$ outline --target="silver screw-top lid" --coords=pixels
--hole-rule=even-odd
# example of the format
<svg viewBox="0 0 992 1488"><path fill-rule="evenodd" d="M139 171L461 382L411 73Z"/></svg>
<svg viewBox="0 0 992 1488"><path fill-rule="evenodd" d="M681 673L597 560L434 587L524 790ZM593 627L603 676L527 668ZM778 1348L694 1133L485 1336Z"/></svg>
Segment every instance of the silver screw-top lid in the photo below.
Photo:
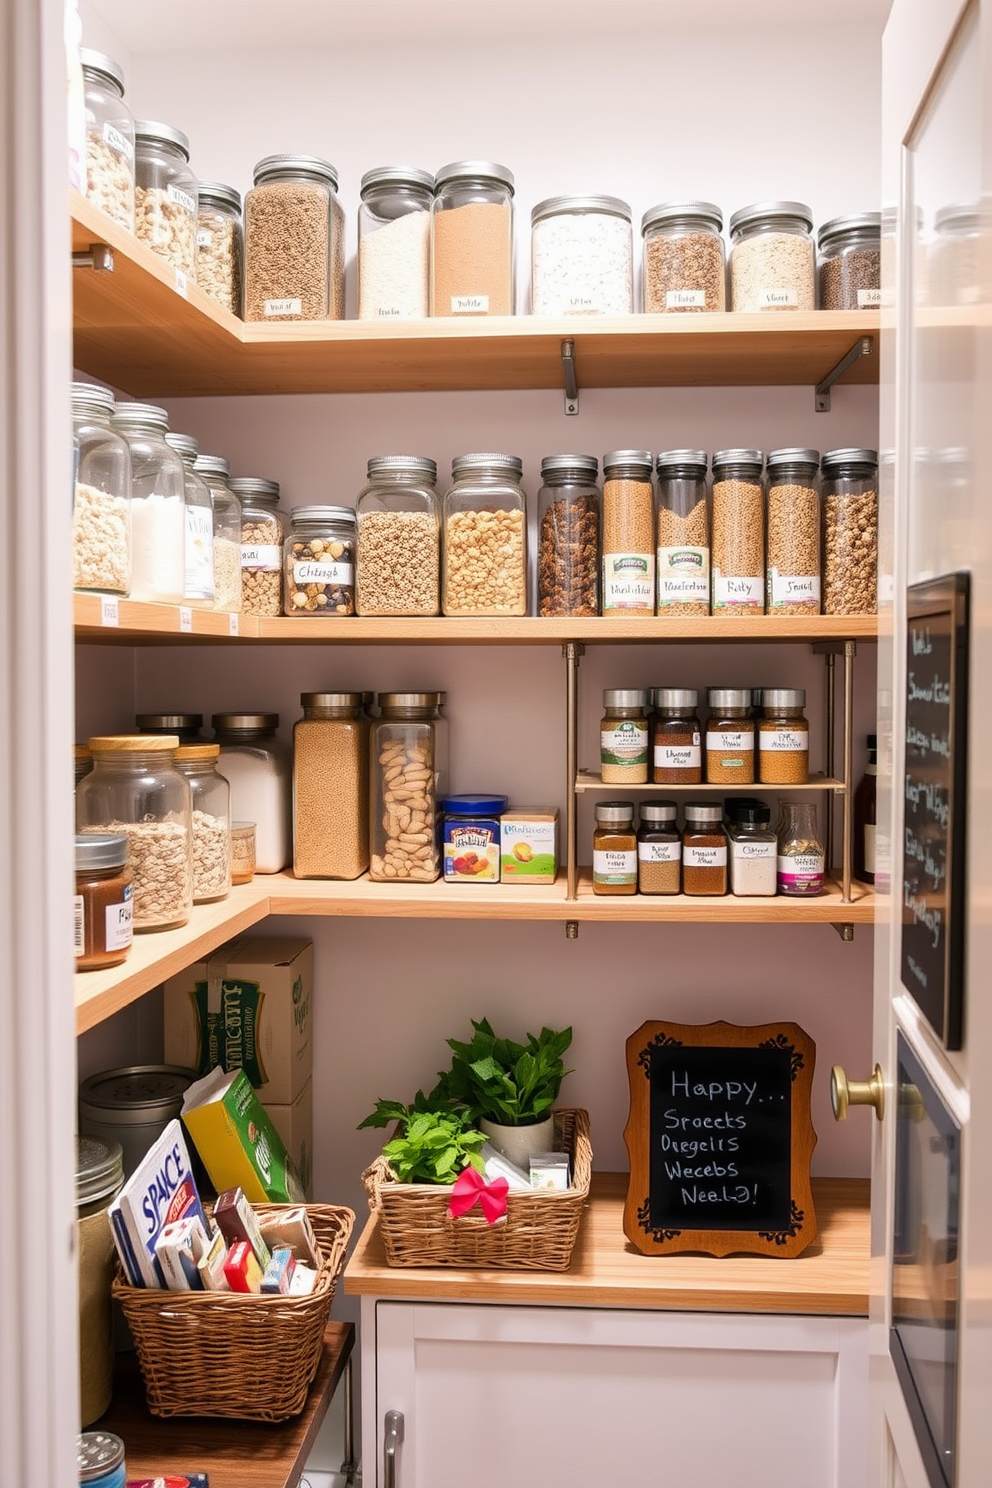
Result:
<svg viewBox="0 0 992 1488"><path fill-rule="evenodd" d="M435 191L440 192L442 186L453 181L478 179L495 183L509 189L512 195L514 188L514 175L508 168L496 162L480 160L466 160L448 163L437 171L435 179Z"/></svg>
<svg viewBox="0 0 992 1488"><path fill-rule="evenodd" d="M816 469L819 465L820 456L818 450L807 448L783 448L769 452L767 459L767 470L771 473L780 469L795 466L810 466Z"/></svg>
<svg viewBox="0 0 992 1488"><path fill-rule="evenodd" d="M348 507L325 505L310 505L291 508L291 519L294 525L299 524L343 523L354 525L356 518L355 509Z"/></svg>
<svg viewBox="0 0 992 1488"><path fill-rule="evenodd" d="M435 177L428 171L412 167L386 166L371 169L362 175L360 185L360 195L363 201L369 193L383 186L433 191L435 184Z"/></svg>
<svg viewBox="0 0 992 1488"><path fill-rule="evenodd" d="M183 734L198 733L203 723L203 715L199 713L142 713L135 716L135 724L140 732L146 733L170 734L174 733Z"/></svg>
<svg viewBox="0 0 992 1488"><path fill-rule="evenodd" d="M700 222L708 226L713 225L718 231L722 231L723 223L723 215L720 207L712 203L703 201L660 203L647 210L642 217L641 230L643 234L658 226L677 221Z"/></svg>
<svg viewBox="0 0 992 1488"><path fill-rule="evenodd" d="M89 48L79 48L79 60L84 73L94 73L111 82L123 98L124 92L124 73L120 65L108 55Z"/></svg>
<svg viewBox="0 0 992 1488"><path fill-rule="evenodd" d="M832 219L822 225L817 233L818 245L821 251L834 239L840 238L852 233L871 234L880 238L881 230L881 213L877 212L843 216Z"/></svg>
<svg viewBox="0 0 992 1488"><path fill-rule="evenodd" d="M531 214L532 225L553 216L577 213L595 213L614 216L631 222L631 206L620 198L604 195L561 195L544 199L533 207Z"/></svg>
<svg viewBox="0 0 992 1488"><path fill-rule="evenodd" d="M335 166L320 157L298 154L279 154L266 157L256 163L253 170L253 181L256 186L272 180L305 180L330 185L336 192L338 185L338 173Z"/></svg>
<svg viewBox="0 0 992 1488"><path fill-rule="evenodd" d="M677 803L673 801L643 802L640 807L640 817L641 823L659 824L663 825L677 822Z"/></svg>
<svg viewBox="0 0 992 1488"><path fill-rule="evenodd" d="M198 201L200 207L209 206L220 206L229 208L240 214L242 209L242 201L241 194L232 186L215 182L198 182Z"/></svg>
<svg viewBox="0 0 992 1488"><path fill-rule="evenodd" d="M622 690L604 690L603 696L604 706L608 707L623 707L627 708L638 707L642 708L647 706L648 700L648 690L630 689Z"/></svg>
<svg viewBox="0 0 992 1488"><path fill-rule="evenodd" d="M359 692L308 692L301 694L301 705L305 708L352 708L361 707L363 703L363 694Z"/></svg>
<svg viewBox="0 0 992 1488"><path fill-rule="evenodd" d="M169 432L165 436L166 443L180 455L186 463L192 467L198 458L198 441L192 436L183 433Z"/></svg>
<svg viewBox="0 0 992 1488"><path fill-rule="evenodd" d="M254 712L250 713L224 712L212 714L211 722L216 733L247 732L272 732L279 727L279 714L271 712Z"/></svg>
<svg viewBox="0 0 992 1488"><path fill-rule="evenodd" d="M723 816L723 806L718 804L697 802L687 802L685 806L685 814L687 826L690 821L702 824L718 824L722 822Z"/></svg>
<svg viewBox="0 0 992 1488"><path fill-rule="evenodd" d="M555 454L543 457L541 463L541 474L544 482L551 485L558 485L571 483L577 480L584 483L595 482L598 476L599 466L597 457L588 455Z"/></svg>
<svg viewBox="0 0 992 1488"><path fill-rule="evenodd" d="M707 690L707 704L711 709L728 708L750 708L752 704L752 698L751 689L736 689L712 688Z"/></svg>
<svg viewBox="0 0 992 1488"><path fill-rule="evenodd" d="M226 481L230 472L230 463L226 458L209 454L198 454L194 468L200 475L220 477Z"/></svg>
<svg viewBox="0 0 992 1488"><path fill-rule="evenodd" d="M823 453L821 464L821 470L824 475L839 473L840 469L848 465L867 465L878 466L878 454L877 450L866 448L842 448Z"/></svg>
<svg viewBox="0 0 992 1488"><path fill-rule="evenodd" d="M797 707L805 707L806 699L806 693L804 689L792 689L775 688L771 689L763 689L761 695L761 704L764 709L771 709Z"/></svg>
<svg viewBox="0 0 992 1488"><path fill-rule="evenodd" d="M230 477L229 484L232 491L243 501L248 498L257 503L276 506L280 495L280 486L278 482L263 477Z"/></svg>
<svg viewBox="0 0 992 1488"><path fill-rule="evenodd" d="M712 463L714 474L720 467L754 467L754 473L760 475L764 462L764 456L760 450L752 449L726 449L714 452Z"/></svg>
<svg viewBox="0 0 992 1488"><path fill-rule="evenodd" d="M167 411L157 406L136 402L116 403L112 421L115 426L127 432L152 432L163 433L168 430L168 416Z"/></svg>
<svg viewBox="0 0 992 1488"><path fill-rule="evenodd" d="M188 162L190 151L189 139L183 132L170 125L157 121L135 120L134 129L137 142L163 143L179 149Z"/></svg>
<svg viewBox="0 0 992 1488"><path fill-rule="evenodd" d="M115 406L115 398L111 389L99 384L72 382L71 387L71 406L74 413L82 411L112 412Z"/></svg>
<svg viewBox="0 0 992 1488"><path fill-rule="evenodd" d="M621 801L610 801L595 804L595 822L607 825L618 825L633 824L634 807L632 803Z"/></svg>
<svg viewBox="0 0 992 1488"><path fill-rule="evenodd" d="M121 1144L115 1140L91 1135L81 1135L76 1137L76 1204L80 1207L111 1198L123 1182L123 1150Z"/></svg>
<svg viewBox="0 0 992 1488"><path fill-rule="evenodd" d="M656 688L651 690L651 701L656 708L675 710L694 709L698 706L699 696L698 691L694 689L670 688Z"/></svg>
<svg viewBox="0 0 992 1488"><path fill-rule="evenodd" d="M685 449L659 452L655 463L658 474L662 476L683 468L691 469L696 474L705 475L708 461L707 452L700 450Z"/></svg>
<svg viewBox="0 0 992 1488"><path fill-rule="evenodd" d="M801 222L808 231L812 229L813 219L811 207L801 202L785 200L774 200L747 205L733 213L729 222L729 230L732 235L743 227L762 221L773 223Z"/></svg>
<svg viewBox="0 0 992 1488"><path fill-rule="evenodd" d="M437 462L430 457L410 455L379 455L369 458L367 465L368 478L372 479L377 473L409 474L414 477L425 476L432 486L437 482Z"/></svg>
<svg viewBox="0 0 992 1488"><path fill-rule="evenodd" d="M454 457L452 461L452 477L456 479L463 474L488 472L494 474L509 474L517 480L522 476L523 463L520 457L503 453L482 452L465 454Z"/></svg>
<svg viewBox="0 0 992 1488"><path fill-rule="evenodd" d="M85 833L77 836L75 840L75 865L77 873L93 870L120 868L128 862L128 839L125 835L109 833Z"/></svg>
<svg viewBox="0 0 992 1488"><path fill-rule="evenodd" d="M603 455L603 475L608 478L612 475L625 470L631 472L633 478L650 479L653 468L653 454L648 450L614 450Z"/></svg>
<svg viewBox="0 0 992 1488"><path fill-rule="evenodd" d="M125 1446L121 1438L109 1431L84 1432L77 1436L77 1467L80 1485L98 1482L124 1463L125 1457Z"/></svg>

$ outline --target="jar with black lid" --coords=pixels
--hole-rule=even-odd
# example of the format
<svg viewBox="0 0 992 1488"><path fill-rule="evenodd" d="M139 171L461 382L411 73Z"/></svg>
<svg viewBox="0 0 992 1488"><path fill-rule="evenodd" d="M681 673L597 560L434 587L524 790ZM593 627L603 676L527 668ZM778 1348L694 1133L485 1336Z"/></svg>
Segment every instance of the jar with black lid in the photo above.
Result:
<svg viewBox="0 0 992 1488"><path fill-rule="evenodd" d="M234 187L218 182L199 182L196 239L196 265L197 287L232 314L238 316L242 315L244 250L241 195Z"/></svg>
<svg viewBox="0 0 992 1488"><path fill-rule="evenodd" d="M735 212L729 222L731 241L730 268L732 307L734 311L794 312L815 310L815 275L811 209L804 203L792 201L769 201L748 206Z"/></svg>
<svg viewBox="0 0 992 1488"><path fill-rule="evenodd" d="M514 179L512 172L496 162L472 160L449 163L437 171L432 212L430 315L437 317L513 315L514 309L513 211Z"/></svg>
<svg viewBox="0 0 992 1488"><path fill-rule="evenodd" d="M185 509L185 603L191 607L210 609L214 606L213 512L210 492L203 478L194 468L198 453L198 442L191 436L179 433L167 432L164 440L182 459L184 471Z"/></svg>
<svg viewBox="0 0 992 1488"><path fill-rule="evenodd" d="M706 479L707 469L707 452L696 450L674 450L659 453L656 462L658 481L657 527L657 613L668 618L710 615L710 542Z"/></svg>
<svg viewBox="0 0 992 1488"><path fill-rule="evenodd" d="M354 568L356 520L354 509L337 506L308 506L292 508L290 532L284 544L284 580L283 611L287 616L332 617L352 616L355 611Z"/></svg>
<svg viewBox="0 0 992 1488"><path fill-rule="evenodd" d="M881 214L874 212L835 218L822 225L818 234L819 258L819 288L820 308L831 310L861 310L878 308L881 304Z"/></svg>
<svg viewBox="0 0 992 1488"><path fill-rule="evenodd" d="M195 283L198 186L196 177L189 165L189 140L183 132L167 124L137 119L135 127L135 233L138 239L167 260L180 276L188 276L189 283ZM179 286L186 287L183 278Z"/></svg>
<svg viewBox="0 0 992 1488"><path fill-rule="evenodd" d="M230 463L223 457L207 454L198 454L194 469L208 487L212 505L213 543L214 610L239 613L242 608L241 543L242 515L240 502L229 481Z"/></svg>
<svg viewBox="0 0 992 1488"><path fill-rule="evenodd" d="M770 826L771 809L761 801L744 798L728 804L729 874L730 893L740 897L771 897L777 893L777 832Z"/></svg>
<svg viewBox="0 0 992 1488"><path fill-rule="evenodd" d="M424 319L429 314L430 229L434 187L434 175L424 170L402 167L381 167L366 172L361 179L358 230L359 319Z"/></svg>
<svg viewBox="0 0 992 1488"><path fill-rule="evenodd" d="M197 713L143 713L135 716L135 725L140 733L176 735L182 744L199 742L201 735L204 715Z"/></svg>
<svg viewBox="0 0 992 1488"><path fill-rule="evenodd" d="M822 461L823 550L823 613L829 615L875 614L877 606L878 492L878 454L874 449L849 448L825 452Z"/></svg>
<svg viewBox="0 0 992 1488"><path fill-rule="evenodd" d="M132 943L132 876L126 835L114 833L78 835L75 846L75 967L77 971L95 970L118 965L126 959Z"/></svg>
<svg viewBox="0 0 992 1488"><path fill-rule="evenodd" d="M124 100L124 74L115 60L104 54L85 47L79 53L84 85L86 128L86 197L126 230L134 232L135 186L135 135L133 115Z"/></svg>
<svg viewBox="0 0 992 1488"><path fill-rule="evenodd" d="M645 212L641 226L644 245L643 269L645 313L694 313L726 310L726 278L722 211L717 205L703 201L661 203Z"/></svg>
<svg viewBox="0 0 992 1488"><path fill-rule="evenodd" d="M766 613L785 615L819 615L821 604L820 506L818 489L819 451L812 449L788 448L772 451L768 456L766 575Z"/></svg>
<svg viewBox="0 0 992 1488"><path fill-rule="evenodd" d="M538 496L538 614L545 617L574 615L594 616L599 614L599 579L601 507L602 498L598 482L598 459L593 456L559 454L546 456L541 461L542 486Z"/></svg>
<svg viewBox="0 0 992 1488"><path fill-rule="evenodd" d="M640 804L640 822L637 837L638 871L638 891L643 894L676 894L680 892L682 842L677 823L677 804L673 801L653 801Z"/></svg>
<svg viewBox="0 0 992 1488"><path fill-rule="evenodd" d="M438 615L440 608L440 512L436 489L437 465L429 456L385 455L370 458L367 467L368 482L356 501L357 539L356 607L358 615Z"/></svg>
<svg viewBox="0 0 992 1488"><path fill-rule="evenodd" d="M657 784L698 784L703 780L700 720L697 715L698 693L695 689L659 688L652 691L652 702L655 708L653 727L653 760L652 781Z"/></svg>
<svg viewBox="0 0 992 1488"><path fill-rule="evenodd" d="M338 173L334 166L322 158L305 155L270 155L254 166L254 185L245 198L245 321L279 322L344 318L344 215L338 199Z"/></svg>

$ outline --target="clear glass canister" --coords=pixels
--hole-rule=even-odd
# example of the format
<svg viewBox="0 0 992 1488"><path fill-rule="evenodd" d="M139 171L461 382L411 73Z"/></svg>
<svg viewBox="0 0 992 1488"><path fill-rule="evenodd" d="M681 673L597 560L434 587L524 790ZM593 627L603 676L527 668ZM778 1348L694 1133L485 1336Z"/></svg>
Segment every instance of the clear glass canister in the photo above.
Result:
<svg viewBox="0 0 992 1488"><path fill-rule="evenodd" d="M642 450L616 450L603 456L604 486L603 490L602 589L602 611L604 615L653 614L655 610L655 528L652 478L653 460L651 452Z"/></svg>
<svg viewBox="0 0 992 1488"><path fill-rule="evenodd" d="M213 519L210 492L204 480L194 469L198 451L197 441L191 436L170 432L165 435L165 442L180 455L184 468L185 510L186 533L185 538L185 603L194 608L212 609L214 596L213 545Z"/></svg>
<svg viewBox="0 0 992 1488"><path fill-rule="evenodd" d="M779 801L777 887L780 894L801 897L815 896L821 893L824 887L825 865L824 847L818 835L816 806L808 804Z"/></svg>
<svg viewBox="0 0 992 1488"><path fill-rule="evenodd" d="M249 322L342 319L344 314L344 215L337 196L338 176L335 166L317 157L298 155L277 155L264 158L254 166L254 186L245 199L245 320Z"/></svg>
<svg viewBox="0 0 992 1488"><path fill-rule="evenodd" d="M822 225L818 234L819 260L819 292L820 308L831 310L854 310L873 309L881 306L881 213L867 213L858 215L835 218Z"/></svg>
<svg viewBox="0 0 992 1488"><path fill-rule="evenodd" d="M355 512L351 508L332 506L308 506L292 508L290 531L284 545L284 577L283 612L290 616L352 616L355 612L354 566L355 562Z"/></svg>
<svg viewBox="0 0 992 1488"><path fill-rule="evenodd" d="M240 501L242 517L240 558L241 572L242 613L266 617L276 617L282 614L282 565L285 530L282 516L278 509L280 490L278 482L258 477L232 477L228 485Z"/></svg>
<svg viewBox="0 0 992 1488"><path fill-rule="evenodd" d="M722 823L723 811L719 804L690 802L685 805L685 822L682 852L682 892L689 896L726 895L728 886L728 847L726 834Z"/></svg>
<svg viewBox="0 0 992 1488"><path fill-rule="evenodd" d="M277 713L231 713L212 714L215 741L222 747L216 769L231 783L231 820L255 822L256 871L263 874L280 872L291 861L292 783L292 754L288 746L276 736L280 717Z"/></svg>
<svg viewBox="0 0 992 1488"><path fill-rule="evenodd" d="M823 613L829 615L875 614L877 606L878 492L878 456L876 450L851 448L825 452L821 463L823 520Z"/></svg>
<svg viewBox="0 0 992 1488"><path fill-rule="evenodd" d="M238 613L242 608L241 538L242 528L241 502L230 484L230 466L226 458L201 453L196 459L195 470L208 487L212 503L214 609Z"/></svg>
<svg viewBox="0 0 992 1488"><path fill-rule="evenodd" d="M697 784L703 781L701 728L698 716L698 693L695 689L659 688L653 690L651 700L655 709L652 732L653 746L652 781L657 784Z"/></svg>
<svg viewBox="0 0 992 1488"><path fill-rule="evenodd" d="M185 473L182 457L165 442L169 419L164 409L141 403L123 403L116 406L111 426L128 441L131 463L131 575L130 598L143 601L181 604L185 598L186 560Z"/></svg>
<svg viewBox="0 0 992 1488"><path fill-rule="evenodd" d="M187 923L192 905L191 797L188 783L174 767L174 754L179 745L178 736L123 735L91 737L89 744L95 767L80 783L76 792L77 831L81 834L104 833L126 836L133 879L132 892L133 927L136 931L169 929Z"/></svg>
<svg viewBox="0 0 992 1488"><path fill-rule="evenodd" d="M642 894L676 894L680 892L682 844L677 822L677 804L673 801L643 802L640 808L640 823L637 836L638 870L638 891Z"/></svg>
<svg viewBox="0 0 992 1488"><path fill-rule="evenodd" d="M230 783L217 769L221 748L216 742L180 745L174 756L176 768L188 781L192 799L193 903L207 902L224 898L231 889L231 834Z"/></svg>
<svg viewBox="0 0 992 1488"><path fill-rule="evenodd" d="M731 306L734 311L812 311L815 307L815 272L811 209L803 203L790 201L772 201L749 206L736 211L730 219L731 250L730 261Z"/></svg>
<svg viewBox="0 0 992 1488"><path fill-rule="evenodd" d="M538 203L532 210L532 312L536 315L558 316L581 315L626 315L633 311L633 281L631 211L629 204L612 196L557 196Z"/></svg>
<svg viewBox="0 0 992 1488"><path fill-rule="evenodd" d="M135 726L140 733L157 734L176 734L182 744L195 743L200 741L204 715L197 713L142 713L135 715Z"/></svg>
<svg viewBox="0 0 992 1488"><path fill-rule="evenodd" d="M514 176L505 166L485 161L462 161L450 163L437 172L431 225L431 281L430 314L436 317L514 314L513 208Z"/></svg>
<svg viewBox="0 0 992 1488"><path fill-rule="evenodd" d="M302 693L303 718L294 724L293 753L294 872L297 877L354 880L367 870L369 863L369 724L363 712L361 693Z"/></svg>
<svg viewBox="0 0 992 1488"><path fill-rule="evenodd" d="M658 480L657 521L657 613L672 618L697 615L706 617L710 612L710 541L706 478L707 470L707 452L695 450L676 450L659 453L656 463Z"/></svg>
<svg viewBox="0 0 992 1488"><path fill-rule="evenodd" d="M758 450L732 449L716 452L713 457L712 518L712 610L714 614L745 617L764 613L764 503L762 482L763 454Z"/></svg>
<svg viewBox="0 0 992 1488"><path fill-rule="evenodd" d="M644 308L646 313L694 313L726 310L726 275L722 210L711 202L662 203L648 210L642 219Z"/></svg>
<svg viewBox="0 0 992 1488"><path fill-rule="evenodd" d="M593 839L593 861L592 882L593 892L598 895L622 896L637 894L638 862L637 839L633 823L634 808L631 802L611 801L595 804L595 829Z"/></svg>
<svg viewBox="0 0 992 1488"><path fill-rule="evenodd" d="M650 725L646 714L648 695L646 690L605 690L603 695L604 713L600 728L600 772L603 783L632 784L647 783L649 776Z"/></svg>
<svg viewBox="0 0 992 1488"><path fill-rule="evenodd" d="M819 452L812 449L790 448L769 452L767 463L766 611L770 614L819 615L821 602L821 555L820 508L818 486Z"/></svg>
<svg viewBox="0 0 992 1488"><path fill-rule="evenodd" d="M196 276L198 288L232 314L241 317L243 308L244 249L241 194L234 188L221 183L201 182L199 186L196 237Z"/></svg>
<svg viewBox="0 0 992 1488"><path fill-rule="evenodd" d="M362 615L438 615L440 608L440 512L436 489L437 469L435 461L423 456L386 455L370 458L367 467L368 483L357 499L357 614Z"/></svg>
<svg viewBox="0 0 992 1488"><path fill-rule="evenodd" d="M139 120L135 124L135 232L138 239L167 260L177 272L194 282L196 270L197 179L189 166L189 141L181 131L163 123Z"/></svg>
<svg viewBox="0 0 992 1488"><path fill-rule="evenodd" d="M132 943L132 873L129 865L128 838L121 833L102 834L93 833L77 836L75 848L75 969L79 971L100 969L120 964L126 959Z"/></svg>
<svg viewBox="0 0 992 1488"><path fill-rule="evenodd" d="M453 483L445 495L443 506L443 610L445 615L502 615L521 616L527 614L526 557L526 497L521 485L523 462L513 455L483 453L458 456L452 462Z"/></svg>
<svg viewBox="0 0 992 1488"><path fill-rule="evenodd" d="M751 689L721 689L708 689L707 700L710 711L706 729L706 780L717 785L754 783L754 766L755 738L751 709Z"/></svg>
<svg viewBox="0 0 992 1488"><path fill-rule="evenodd" d="M602 496L597 482L598 462L595 456L551 455L543 458L541 464L542 484L538 498L538 521L539 527L537 569L538 613L542 616L594 616L599 614L600 530Z"/></svg>
<svg viewBox="0 0 992 1488"><path fill-rule="evenodd" d="M440 876L442 860L441 823L437 802L447 794L447 721L441 714L445 693L379 693L380 716L371 723L370 879L385 882L432 882Z"/></svg>
<svg viewBox="0 0 992 1488"><path fill-rule="evenodd" d="M981 206L977 203L949 204L935 212L933 235L927 247L926 276L926 298L932 306L976 305L984 298L981 266L983 215Z"/></svg>
<svg viewBox="0 0 992 1488"><path fill-rule="evenodd" d="M127 440L111 426L115 398L110 390L95 384L73 383L71 397L75 470L72 528L73 584L75 589L127 595L131 584L131 459Z"/></svg>
<svg viewBox="0 0 992 1488"><path fill-rule="evenodd" d="M74 749L74 783L77 787L80 781L92 768L92 759L87 745L75 744Z"/></svg>
<svg viewBox="0 0 992 1488"><path fill-rule="evenodd" d="M86 197L128 231L134 231L135 213L135 144L133 115L124 100L124 77L122 69L113 59L99 52L84 48L80 52L85 94L86 128Z"/></svg>
<svg viewBox="0 0 992 1488"><path fill-rule="evenodd" d="M736 803L727 830L729 845L729 884L732 895L746 897L771 897L777 893L777 834L770 824L770 807L758 801Z"/></svg>
<svg viewBox="0 0 992 1488"><path fill-rule="evenodd" d="M763 784L803 784L809 779L809 727L804 712L806 697L804 689L763 689L762 706L758 729L759 782Z"/></svg>
<svg viewBox="0 0 992 1488"><path fill-rule="evenodd" d="M358 236L359 319L425 319L429 313L430 248L431 211L434 191L434 178L428 171L399 167L380 167L367 172L361 179Z"/></svg>

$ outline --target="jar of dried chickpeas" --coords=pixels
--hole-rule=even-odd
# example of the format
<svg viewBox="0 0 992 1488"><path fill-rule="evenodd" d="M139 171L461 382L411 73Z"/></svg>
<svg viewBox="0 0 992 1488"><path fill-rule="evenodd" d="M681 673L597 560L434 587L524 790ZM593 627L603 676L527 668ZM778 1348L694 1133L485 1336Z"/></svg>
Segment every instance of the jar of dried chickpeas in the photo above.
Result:
<svg viewBox="0 0 992 1488"><path fill-rule="evenodd" d="M603 569L602 606L604 615L653 614L655 609L655 529L652 478L653 461L651 452L643 450L617 450L604 455L603 520Z"/></svg>
<svg viewBox="0 0 992 1488"><path fill-rule="evenodd" d="M764 509L762 479L763 457L761 451L750 449L731 449L716 452L713 457L712 524L712 613L745 618L762 614L764 609Z"/></svg>
<svg viewBox="0 0 992 1488"><path fill-rule="evenodd" d="M361 692L324 693L302 693L303 718L294 725L293 764L294 874L303 878L357 879L369 866L369 723L363 712Z"/></svg>
<svg viewBox="0 0 992 1488"><path fill-rule="evenodd" d="M350 507L322 506L293 507L291 518L291 530L285 541L283 553L284 565L283 611L287 616L332 617L353 616L355 609L354 566L355 550L355 513Z"/></svg>
<svg viewBox="0 0 992 1488"><path fill-rule="evenodd" d="M437 800L447 794L447 722L442 713L445 693L379 693L380 716L371 723L370 880L385 882L432 882L441 875L441 822Z"/></svg>
<svg viewBox="0 0 992 1488"><path fill-rule="evenodd" d="M452 462L453 483L445 495L443 506L443 611L445 615L497 615L520 616L527 614L526 557L526 497L521 485L523 464L518 456L490 453L476 453L457 456Z"/></svg>
<svg viewBox="0 0 992 1488"><path fill-rule="evenodd" d="M799 615L819 615L821 594L820 517L818 488L819 452L813 449L789 448L772 451L768 456L767 535L766 558L766 611L770 614Z"/></svg>
<svg viewBox="0 0 992 1488"><path fill-rule="evenodd" d="M803 689L763 689L762 706L758 727L758 748L759 782L763 784L802 784L808 780L809 753L809 728L804 712L806 695Z"/></svg>

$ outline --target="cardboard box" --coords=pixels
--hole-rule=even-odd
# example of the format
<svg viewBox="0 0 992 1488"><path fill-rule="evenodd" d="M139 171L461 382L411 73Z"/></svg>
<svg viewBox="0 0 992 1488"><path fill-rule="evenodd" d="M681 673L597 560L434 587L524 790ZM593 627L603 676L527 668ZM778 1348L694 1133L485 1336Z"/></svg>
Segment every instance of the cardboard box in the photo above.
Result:
<svg viewBox="0 0 992 1488"><path fill-rule="evenodd" d="M300 1177L308 1202L312 1199L313 1133L313 1086L311 1080L302 1090L292 1105L266 1105L265 1109Z"/></svg>
<svg viewBox="0 0 992 1488"><path fill-rule="evenodd" d="M558 811L538 808L510 808L501 815L500 847L501 859L501 881L540 884L554 884L557 871L557 841Z"/></svg>
<svg viewBox="0 0 992 1488"><path fill-rule="evenodd" d="M292 1105L312 1077L313 942L285 937L240 937L219 948L209 960L197 962L166 982L164 998L165 1047L167 1060L205 1074L219 1064L227 1072L242 1068L264 1104Z"/></svg>
<svg viewBox="0 0 992 1488"><path fill-rule="evenodd" d="M242 1070L227 1074L218 1067L210 1074L189 1087L184 1098L182 1120L218 1193L239 1186L250 1203L298 1203L303 1201L302 1183L278 1133Z"/></svg>

